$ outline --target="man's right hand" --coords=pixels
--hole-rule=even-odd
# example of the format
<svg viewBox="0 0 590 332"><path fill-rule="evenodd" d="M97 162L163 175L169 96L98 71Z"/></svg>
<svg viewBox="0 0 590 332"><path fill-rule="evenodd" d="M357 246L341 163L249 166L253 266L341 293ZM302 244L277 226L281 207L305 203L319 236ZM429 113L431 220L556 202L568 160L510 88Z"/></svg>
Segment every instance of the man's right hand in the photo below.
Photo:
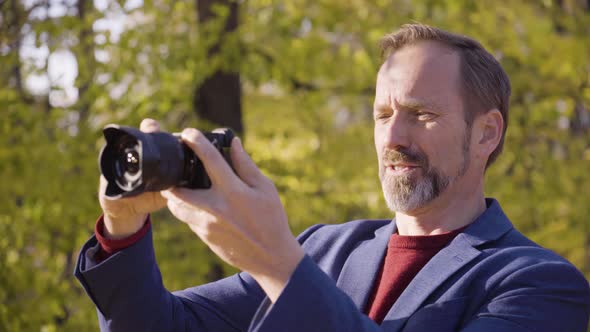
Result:
<svg viewBox="0 0 590 332"><path fill-rule="evenodd" d="M106 198L105 193L107 182L105 178L101 175L100 180L99 195L99 199L104 215L104 236L113 239L118 239L127 237L137 232L143 225L149 213L154 212L166 206L167 200L161 196L160 192L146 192L136 196L113 200ZM157 132L161 130L158 122L152 119L144 119L141 123L140 130L147 133Z"/></svg>

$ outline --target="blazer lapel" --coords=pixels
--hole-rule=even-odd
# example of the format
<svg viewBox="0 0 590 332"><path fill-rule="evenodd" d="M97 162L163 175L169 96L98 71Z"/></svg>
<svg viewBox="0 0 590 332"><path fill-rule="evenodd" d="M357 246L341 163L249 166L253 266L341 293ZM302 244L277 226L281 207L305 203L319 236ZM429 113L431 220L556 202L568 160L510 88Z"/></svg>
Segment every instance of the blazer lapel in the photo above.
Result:
<svg viewBox="0 0 590 332"><path fill-rule="evenodd" d="M497 239L511 229L512 225L495 200L487 200L488 209L479 217L462 233L457 236L452 242L433 257L415 277L401 295L385 317L383 325L389 331L397 331L401 329L407 320L441 284L457 271L477 257L481 252L475 246Z"/></svg>
<svg viewBox="0 0 590 332"><path fill-rule="evenodd" d="M395 221L392 222L380 228L375 231L375 238L363 242L355 249L351 253L346 261L338 278L337 285L340 289L347 293L359 309L363 310L367 300L371 292L373 284L379 272L389 239L392 233L396 231Z"/></svg>

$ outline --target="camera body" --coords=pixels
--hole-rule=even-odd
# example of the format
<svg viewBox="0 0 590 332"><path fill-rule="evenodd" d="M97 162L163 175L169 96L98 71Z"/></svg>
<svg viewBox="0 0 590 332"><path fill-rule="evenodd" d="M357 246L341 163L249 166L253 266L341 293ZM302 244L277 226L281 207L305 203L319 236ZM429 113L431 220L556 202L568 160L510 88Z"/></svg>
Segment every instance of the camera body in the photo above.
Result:
<svg viewBox="0 0 590 332"><path fill-rule="evenodd" d="M99 165L101 172L108 182L105 194L107 198L112 199L135 196L147 191L158 191L177 186L195 189L206 189L211 187L211 182L202 162L187 145L182 142L178 134L172 134L164 132L146 133L132 127L111 124L104 127L103 132L106 142L99 155ZM225 128L203 133L222 155L231 167L231 160L229 152L231 141L234 136L232 130Z"/></svg>

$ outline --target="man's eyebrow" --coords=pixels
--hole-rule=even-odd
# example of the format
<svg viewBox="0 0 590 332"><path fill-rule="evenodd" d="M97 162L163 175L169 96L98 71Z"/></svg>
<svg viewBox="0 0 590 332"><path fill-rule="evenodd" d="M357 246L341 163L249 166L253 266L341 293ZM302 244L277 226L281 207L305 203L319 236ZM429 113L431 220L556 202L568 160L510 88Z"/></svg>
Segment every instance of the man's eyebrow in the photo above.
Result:
<svg viewBox="0 0 590 332"><path fill-rule="evenodd" d="M413 110L427 109L435 111L441 110L439 106L432 102L427 100L415 98L404 98L401 102L397 99L394 100L395 106L398 107Z"/></svg>
<svg viewBox="0 0 590 332"><path fill-rule="evenodd" d="M391 109L390 105L389 105L385 103L374 103L373 110L374 108L374 112L383 112L390 111Z"/></svg>

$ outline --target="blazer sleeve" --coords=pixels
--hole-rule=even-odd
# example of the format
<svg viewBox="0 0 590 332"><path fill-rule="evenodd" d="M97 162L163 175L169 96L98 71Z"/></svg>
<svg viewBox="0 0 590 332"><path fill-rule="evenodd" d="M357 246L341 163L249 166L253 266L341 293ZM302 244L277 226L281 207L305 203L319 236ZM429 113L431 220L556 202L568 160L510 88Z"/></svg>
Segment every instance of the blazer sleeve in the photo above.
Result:
<svg viewBox="0 0 590 332"><path fill-rule="evenodd" d="M325 225L315 225L301 234L298 239L308 254L298 265L278 299L274 304L266 297L262 302L253 318L248 331L253 332L298 332L302 331L311 332L364 332L383 331L381 327L359 310L355 304L347 294L338 288L334 279L325 273L316 263L312 257L324 248L325 241L319 241L320 245L309 239L313 235L323 240L326 235L318 235L318 230Z"/></svg>
<svg viewBox="0 0 590 332"><path fill-rule="evenodd" d="M486 300L472 320L460 331L465 332L494 332L498 331L515 332L533 331L546 332L556 331L571 332L587 332L590 313L590 288L586 279L575 267L566 262L553 261L532 265L522 269L506 278L490 298Z"/></svg>
<svg viewBox="0 0 590 332"><path fill-rule="evenodd" d="M379 326L360 311L348 296L337 287L335 282L319 268L309 256L305 256L294 272L285 288L275 303L271 304L268 298L264 300L252 321L249 331L256 332L272 332L276 331L291 332L298 332L302 331L311 332L356 332L383 331Z"/></svg>
<svg viewBox="0 0 590 332"><path fill-rule="evenodd" d="M93 258L99 244L94 236L83 247L77 261L74 273L96 306L101 330L106 331L246 331L257 308L264 298L264 293L252 277L244 272L209 284L172 293L165 290L155 258L151 230L142 239L130 247L118 252L104 261L97 264Z"/></svg>

